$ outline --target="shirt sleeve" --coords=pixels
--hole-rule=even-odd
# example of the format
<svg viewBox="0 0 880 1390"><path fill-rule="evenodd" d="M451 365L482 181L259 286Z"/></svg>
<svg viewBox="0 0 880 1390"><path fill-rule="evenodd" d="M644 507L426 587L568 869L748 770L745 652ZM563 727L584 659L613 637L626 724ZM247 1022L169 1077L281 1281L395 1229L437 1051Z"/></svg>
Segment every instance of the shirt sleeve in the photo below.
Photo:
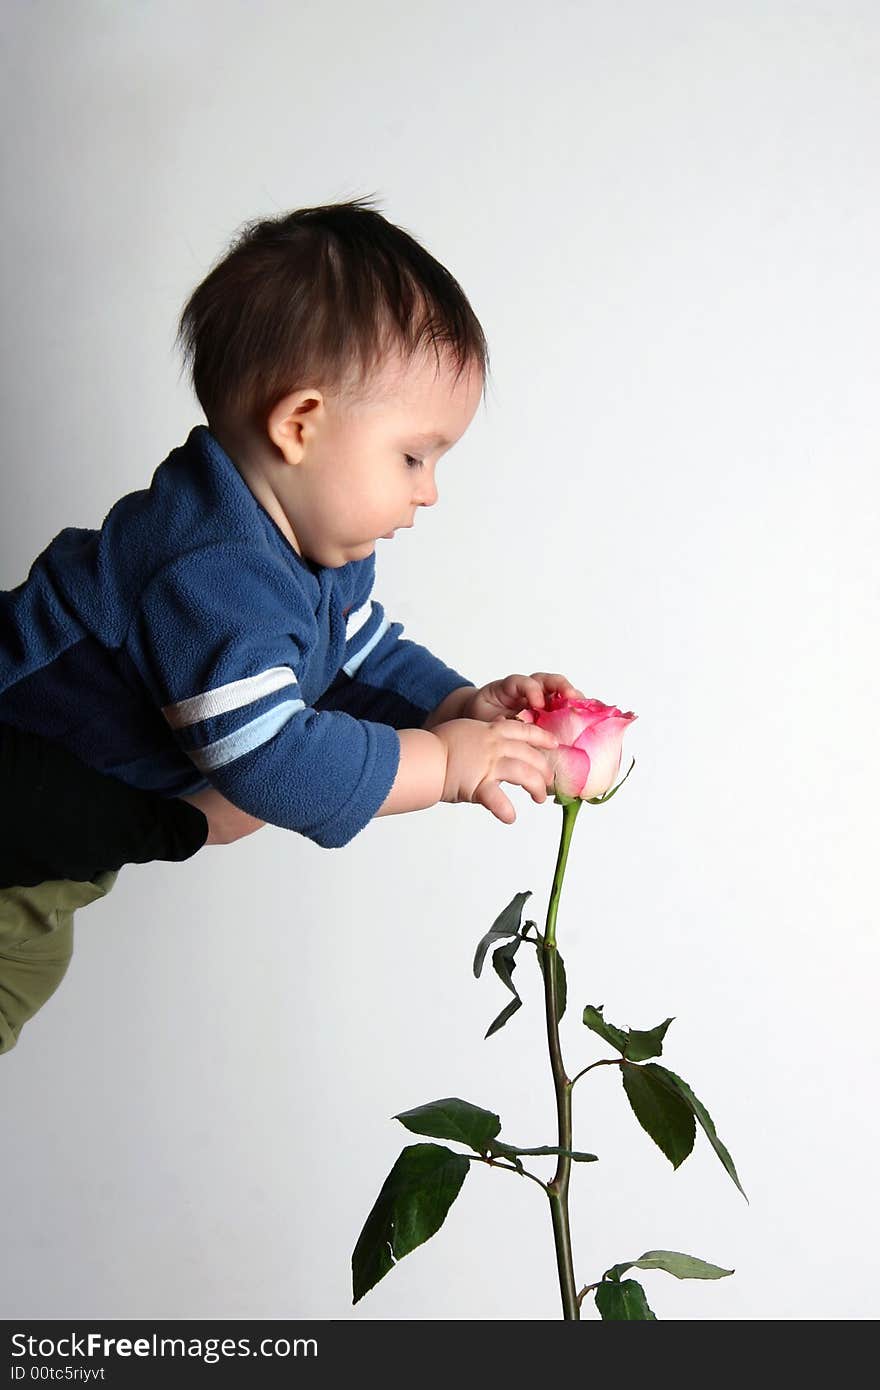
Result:
<svg viewBox="0 0 880 1390"><path fill-rule="evenodd" d="M338 710L317 711L306 700L298 678L318 638L317 621L303 594L301 603L288 575L267 555L241 545L220 545L193 551L159 572L142 595L127 637L126 648L176 741L202 775L236 806L267 822L298 832L325 848L342 848L371 821L392 788L399 764L400 743L394 728Z"/></svg>
<svg viewBox="0 0 880 1390"><path fill-rule="evenodd" d="M398 729L423 726L428 715L454 690L464 686L475 688L474 683L415 641L403 637L403 624L388 618L382 604L371 594L376 570L374 552L363 564L356 582L354 597L347 619L345 657L341 670L352 682L344 688L344 707L355 713L360 709L380 710L382 720Z"/></svg>

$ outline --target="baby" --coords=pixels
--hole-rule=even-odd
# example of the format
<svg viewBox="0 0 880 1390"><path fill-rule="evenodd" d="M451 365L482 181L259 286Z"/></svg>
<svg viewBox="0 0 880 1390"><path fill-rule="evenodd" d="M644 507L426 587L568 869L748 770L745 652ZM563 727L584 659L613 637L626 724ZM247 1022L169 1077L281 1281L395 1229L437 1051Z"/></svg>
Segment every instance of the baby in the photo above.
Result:
<svg viewBox="0 0 880 1390"><path fill-rule="evenodd" d="M552 737L512 717L556 691L581 696L562 675L510 676L479 688L401 633L373 596L376 542L414 524L419 508L437 503L436 463L473 421L489 365L484 335L459 284L411 237L359 200L253 224L190 296L178 327L206 419L157 469L150 488L121 498L98 532L66 528L37 559L25 583L0 597L0 721L57 740L85 762L132 785L208 806L226 839L266 821L297 831L326 848L342 848L374 818L445 802L478 802L508 824L517 817L499 782L518 784L541 803L552 780Z"/></svg>
<svg viewBox="0 0 880 1390"><path fill-rule="evenodd" d="M507 824L516 814L500 783L518 784L542 803L553 780L555 738L515 718L524 707L542 707L550 692L584 698L560 673L512 674L480 687L403 635L373 595L376 542L414 524L420 508L437 502L436 464L468 429L484 390L489 355L481 326L457 281L411 237L360 199L251 224L192 294L182 313L178 333L208 425L198 425L155 471L149 488L123 496L98 530L67 528L36 559L25 582L0 596L0 724L53 740L93 768L136 788L189 801L209 817L208 843L230 842L268 822L298 832L324 848L345 847L374 817L424 809L440 801L478 803Z"/></svg>

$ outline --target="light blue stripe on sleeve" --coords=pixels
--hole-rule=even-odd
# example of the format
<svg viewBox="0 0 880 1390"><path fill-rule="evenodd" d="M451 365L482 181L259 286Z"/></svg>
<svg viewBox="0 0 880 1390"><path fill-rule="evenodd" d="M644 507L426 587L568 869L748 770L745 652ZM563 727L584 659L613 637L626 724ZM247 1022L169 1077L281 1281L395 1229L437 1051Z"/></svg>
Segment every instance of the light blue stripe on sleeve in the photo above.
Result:
<svg viewBox="0 0 880 1390"><path fill-rule="evenodd" d="M291 700L278 705L233 733L201 749L187 750L188 755L195 765L203 772L215 770L239 758L270 740L297 712L305 707L304 700Z"/></svg>
<svg viewBox="0 0 880 1390"><path fill-rule="evenodd" d="M342 669L347 675L352 676L390 627L390 622L385 615L376 631L365 645L343 665Z"/></svg>

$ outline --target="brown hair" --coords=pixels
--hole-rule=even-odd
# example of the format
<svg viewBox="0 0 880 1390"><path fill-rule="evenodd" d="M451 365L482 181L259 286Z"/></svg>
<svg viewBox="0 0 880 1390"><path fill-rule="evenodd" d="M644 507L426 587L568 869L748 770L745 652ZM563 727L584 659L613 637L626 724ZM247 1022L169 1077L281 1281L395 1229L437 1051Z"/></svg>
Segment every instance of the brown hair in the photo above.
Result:
<svg viewBox="0 0 880 1390"><path fill-rule="evenodd" d="M490 355L483 330L458 281L409 234L386 220L364 197L345 202L294 211L274 219L246 222L223 257L193 291L180 316L177 337L197 397L208 420L262 426L275 403L288 392L312 384L356 400L372 369L393 347L408 360L430 342L440 365L440 343L451 352L459 376L473 364L480 369L485 387Z"/></svg>

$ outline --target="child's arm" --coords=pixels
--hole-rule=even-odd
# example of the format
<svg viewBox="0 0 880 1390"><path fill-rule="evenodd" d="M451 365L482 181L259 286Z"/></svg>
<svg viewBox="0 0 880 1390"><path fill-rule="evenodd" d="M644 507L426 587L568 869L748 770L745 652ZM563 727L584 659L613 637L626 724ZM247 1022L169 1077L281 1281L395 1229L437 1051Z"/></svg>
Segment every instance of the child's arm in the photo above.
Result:
<svg viewBox="0 0 880 1390"><path fill-rule="evenodd" d="M510 720L453 719L427 731L422 724L456 690L470 683L417 644L398 641L379 614L347 646L346 666L363 666L387 636L390 647L382 664L403 707L417 713L417 728L401 727L337 710L318 710L307 698L310 655L321 642L314 614L273 559L247 544L230 541L187 552L155 575L141 597L126 637L126 649L182 752L225 799L254 819L297 831L324 848L342 848L378 814L433 805L438 800L480 802L506 822L516 817L498 785L498 779L518 782L543 799L549 766L538 748L554 746L544 730ZM421 744L412 759L413 734Z"/></svg>
<svg viewBox="0 0 880 1390"><path fill-rule="evenodd" d="M400 746L396 730L385 723L334 710L322 710L310 701L314 661L320 669L323 638L306 592L300 594L289 573L273 556L235 538L186 552L156 574L142 594L126 635L126 650L177 745L216 792L251 818L300 833L324 848L341 848L369 823L389 794L398 770ZM451 681L426 703L421 718L449 691Z"/></svg>
<svg viewBox="0 0 880 1390"><path fill-rule="evenodd" d="M422 727L426 730L432 730L438 725L462 717L466 703L473 695L476 688L472 685L465 685L455 688L429 715Z"/></svg>
<svg viewBox="0 0 880 1390"><path fill-rule="evenodd" d="M563 674L550 672L515 673L478 688L420 644L403 637L402 623L389 621L381 604L370 596L375 560L374 553L359 579L361 604L348 619L346 657L341 670L352 679L352 687L335 690L335 706L358 714L358 686L368 687L368 704L376 713L364 716L378 719L399 730L417 728L430 731L445 723L463 718L489 722L500 717L512 719L526 707L544 708L555 694L569 700L586 698Z"/></svg>
<svg viewBox="0 0 880 1390"><path fill-rule="evenodd" d="M215 788L211 787L199 793L178 797L201 811L208 821L208 835L204 843L208 845L230 844L264 827L266 823L235 806Z"/></svg>
<svg viewBox="0 0 880 1390"><path fill-rule="evenodd" d="M375 813L377 817L425 809L434 805L442 799L447 769L447 754L443 742L431 732L421 729L404 729L398 731L400 746L400 758L394 782L385 801Z"/></svg>
<svg viewBox="0 0 880 1390"><path fill-rule="evenodd" d="M424 729L399 730L400 758L392 789L374 816L406 813L431 807L441 801L473 801L484 805L503 821L510 824L515 818L510 801L496 785L502 780L524 786L540 804L546 797L546 789L553 781L552 763L538 750L556 747L550 735L536 729L525 741L532 747L524 748L522 735L511 733L509 728L484 733L478 721L443 717L443 728L436 734ZM233 805L214 788L182 798L202 811L209 821L207 844L229 844L252 833L266 824Z"/></svg>
<svg viewBox="0 0 880 1390"><path fill-rule="evenodd" d="M333 688L333 707L351 713L354 717L381 721L398 730L434 728L435 724L459 717L462 702L468 690L473 693L476 687L467 677L438 658L429 649L405 636L402 622L392 620L372 593L375 571L375 551L357 569L346 614L346 643L339 676Z"/></svg>

